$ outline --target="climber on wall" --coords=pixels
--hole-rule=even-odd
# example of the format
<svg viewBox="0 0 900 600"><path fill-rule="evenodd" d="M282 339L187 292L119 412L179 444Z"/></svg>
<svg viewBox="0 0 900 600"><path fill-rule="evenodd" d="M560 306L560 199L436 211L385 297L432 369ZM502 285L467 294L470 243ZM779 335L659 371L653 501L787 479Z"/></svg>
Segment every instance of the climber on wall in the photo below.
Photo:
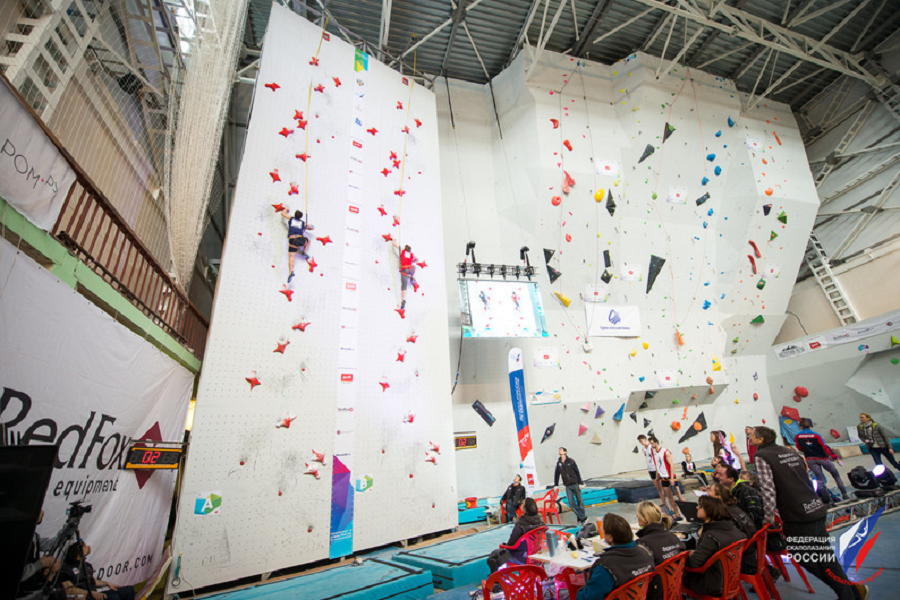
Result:
<svg viewBox="0 0 900 600"><path fill-rule="evenodd" d="M288 237L289 275L287 281L289 284L294 276L294 268L295 256L299 253L301 257L308 261L309 259L306 250L309 244L309 239L304 235L306 230L313 230L314 226L308 224L303 218L303 213L297 209L292 217L287 207L279 213L286 219L288 219Z"/></svg>
<svg viewBox="0 0 900 600"><path fill-rule="evenodd" d="M406 308L406 290L411 283L415 293L418 289L419 285L414 277L416 269L415 261L415 257L412 252L410 245L405 245L401 251L397 241L392 241L394 248L399 254L400 264L401 292L401 310Z"/></svg>

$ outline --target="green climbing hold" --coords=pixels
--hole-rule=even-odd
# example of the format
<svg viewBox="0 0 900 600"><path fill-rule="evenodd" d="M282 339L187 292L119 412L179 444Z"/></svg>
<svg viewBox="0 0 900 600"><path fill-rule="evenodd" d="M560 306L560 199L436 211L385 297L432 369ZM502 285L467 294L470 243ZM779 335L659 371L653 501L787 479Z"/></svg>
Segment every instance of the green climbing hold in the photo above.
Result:
<svg viewBox="0 0 900 600"><path fill-rule="evenodd" d="M652 199L656 200L657 198L658 197L656 192L653 192L652 195Z"/></svg>
<svg viewBox="0 0 900 600"><path fill-rule="evenodd" d="M763 324L765 321L763 315L759 315L750 322L753 324Z"/></svg>
<svg viewBox="0 0 900 600"><path fill-rule="evenodd" d="M756 288L760 290L764 289L764 288L766 284L766 280L763 278L761 278L757 284Z"/></svg>
<svg viewBox="0 0 900 600"><path fill-rule="evenodd" d="M890 362L895 365L900 364L900 359L896 358L892 358Z"/></svg>
<svg viewBox="0 0 900 600"><path fill-rule="evenodd" d="M898 345L900 345L900 340L899 340L893 335L891 335L891 346L892 348Z"/></svg>
<svg viewBox="0 0 900 600"><path fill-rule="evenodd" d="M676 398L676 399L673 400L673 404L679 404L680 400Z"/></svg>
<svg viewBox="0 0 900 600"><path fill-rule="evenodd" d="M784 224L787 224L788 220L788 219L787 215L785 211L783 211L778 215L777 219Z"/></svg>
<svg viewBox="0 0 900 600"><path fill-rule="evenodd" d="M737 337L733 338L732 343L738 343L739 341L739 336L735 336Z"/></svg>
<svg viewBox="0 0 900 600"><path fill-rule="evenodd" d="M768 241L771 241L777 238L778 236L778 235L775 231L771 231L770 234L770 240Z"/></svg>

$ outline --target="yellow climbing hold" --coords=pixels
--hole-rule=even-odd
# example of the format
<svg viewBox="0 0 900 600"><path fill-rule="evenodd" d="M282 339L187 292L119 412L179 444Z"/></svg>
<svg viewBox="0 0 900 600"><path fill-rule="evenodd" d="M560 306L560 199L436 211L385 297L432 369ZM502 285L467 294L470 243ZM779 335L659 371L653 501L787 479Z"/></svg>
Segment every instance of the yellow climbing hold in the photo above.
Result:
<svg viewBox="0 0 900 600"><path fill-rule="evenodd" d="M604 197L605 191L604 189L599 189L595 192L594 197L595 201L599 203L600 202L602 201Z"/></svg>
<svg viewBox="0 0 900 600"><path fill-rule="evenodd" d="M646 342L645 341L642 345L645 350L649 348L649 344Z"/></svg>
<svg viewBox="0 0 900 600"><path fill-rule="evenodd" d="M630 352L629 354L631 357L635 357L637 352L636 349L633 348Z"/></svg>
<svg viewBox="0 0 900 600"><path fill-rule="evenodd" d="M713 356L712 361L712 370L715 371L721 371L721 364L719 360L716 356Z"/></svg>
<svg viewBox="0 0 900 600"><path fill-rule="evenodd" d="M571 299L566 296L560 291L555 291L554 294L558 299L565 307L569 307L571 303Z"/></svg>

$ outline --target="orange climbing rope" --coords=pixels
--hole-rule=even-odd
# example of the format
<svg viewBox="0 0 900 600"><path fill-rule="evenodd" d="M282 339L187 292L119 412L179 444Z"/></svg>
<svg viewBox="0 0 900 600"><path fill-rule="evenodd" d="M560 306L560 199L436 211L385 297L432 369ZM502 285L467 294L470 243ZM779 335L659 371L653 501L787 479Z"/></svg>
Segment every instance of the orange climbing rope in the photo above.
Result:
<svg viewBox="0 0 900 600"><path fill-rule="evenodd" d="M304 211L307 223L309 222L308 198L309 177L308 170L308 158L304 160L305 172L304 198L305 204ZM321 35L313 62L315 67L317 65L319 55L325 35L329 17L326 17L322 27ZM313 75L315 71L314 69L311 74L308 90L307 109L306 113L307 123L309 122L310 118L311 95L313 90ZM304 127L305 137L304 155L308 157L309 126Z"/></svg>
<svg viewBox="0 0 900 600"><path fill-rule="evenodd" d="M398 212L398 238L397 242L399 250L402 252L402 214L403 190L405 170L405 165L407 154L407 145L409 137L409 122L410 118L412 93L415 82L414 76L416 71L417 51L414 50L414 65L410 81L407 105L406 123L405 127L406 131L406 136L404 140L403 154L401 162L400 185L398 197L399 197Z"/></svg>

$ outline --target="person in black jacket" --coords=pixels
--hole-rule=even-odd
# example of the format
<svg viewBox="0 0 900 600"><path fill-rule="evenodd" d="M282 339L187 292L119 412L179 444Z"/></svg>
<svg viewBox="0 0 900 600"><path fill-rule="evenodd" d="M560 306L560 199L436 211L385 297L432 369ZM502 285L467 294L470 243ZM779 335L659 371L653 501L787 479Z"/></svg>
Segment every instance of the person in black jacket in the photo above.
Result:
<svg viewBox="0 0 900 600"><path fill-rule="evenodd" d="M519 508L525 500L526 496L526 490L521 484L521 477L516 475L513 482L504 493L501 499L501 503L504 507L508 524L512 522L516 519L516 514Z"/></svg>
<svg viewBox="0 0 900 600"><path fill-rule="evenodd" d="M132 586L118 586L109 582L100 580L95 577L93 565L85 560L91 551L91 546L79 539L68 548L60 573L59 579L69 596L84 600L112 600L135 600L135 593ZM97 591L98 588L109 588L104 591Z"/></svg>
<svg viewBox="0 0 900 600"><path fill-rule="evenodd" d="M576 462L568 457L566 448L560 446L559 451L559 458L556 464L554 479L554 486L559 486L559 481L561 477L565 488L569 506L575 515L579 524L584 523L587 519L584 509L581 493L581 489L583 482L579 471Z"/></svg>
<svg viewBox="0 0 900 600"><path fill-rule="evenodd" d="M638 538L637 545L642 546L648 550L653 557L654 566L657 567L667 560L686 550L685 543L669 530L673 522L669 515L663 515L658 505L649 501L644 501L637 505L637 515L638 525L642 528L635 533ZM650 600L662 599L664 595L661 578L656 575L652 581L646 597Z"/></svg>
<svg viewBox="0 0 900 600"><path fill-rule="evenodd" d="M868 587L863 584L848 585L842 582L849 581L835 557L826 528L827 507L814 490L808 476L806 465L802 455L792 449L776 445L777 435L771 428L761 426L754 429L753 443L758 446L755 461L765 507L765 523L774 523L776 508L783 522L783 532L787 539L787 550L797 563L826 584L837 594L838 600L865 600L868 596Z"/></svg>
<svg viewBox="0 0 900 600"><path fill-rule="evenodd" d="M756 531L763 526L764 516L764 503L760 491L743 479L738 471L730 467L723 467L721 471L720 483L727 487L737 506L751 518Z"/></svg>
<svg viewBox="0 0 900 600"><path fill-rule="evenodd" d="M653 572L654 566L652 557L645 547L635 545L630 524L623 517L609 512L603 519L604 539L610 546L601 553L592 566L585 586L577 593L577 600L604 600L609 593L642 575Z"/></svg>
<svg viewBox="0 0 900 600"><path fill-rule="evenodd" d="M713 555L730 545L747 538L734 525L731 514L723 502L710 496L702 496L699 500L697 515L704 523L696 549L687 557L686 568L702 568ZM710 566L702 573L685 572L683 585L695 593L701 595L721 596L723 592L724 575L720 562Z"/></svg>
<svg viewBox="0 0 900 600"><path fill-rule="evenodd" d="M545 525L540 516L537 505L534 499L530 498L526 498L524 502L524 514L515 524L506 545L511 546L515 546L524 534L534 529Z"/></svg>
<svg viewBox="0 0 900 600"><path fill-rule="evenodd" d="M734 525L749 539L758 531L752 520L737 504L737 500L732 495L727 485L719 483L712 487L711 495L724 503L731 514ZM755 546L745 549L741 564L741 572L744 574L755 574L757 570L757 551Z"/></svg>

